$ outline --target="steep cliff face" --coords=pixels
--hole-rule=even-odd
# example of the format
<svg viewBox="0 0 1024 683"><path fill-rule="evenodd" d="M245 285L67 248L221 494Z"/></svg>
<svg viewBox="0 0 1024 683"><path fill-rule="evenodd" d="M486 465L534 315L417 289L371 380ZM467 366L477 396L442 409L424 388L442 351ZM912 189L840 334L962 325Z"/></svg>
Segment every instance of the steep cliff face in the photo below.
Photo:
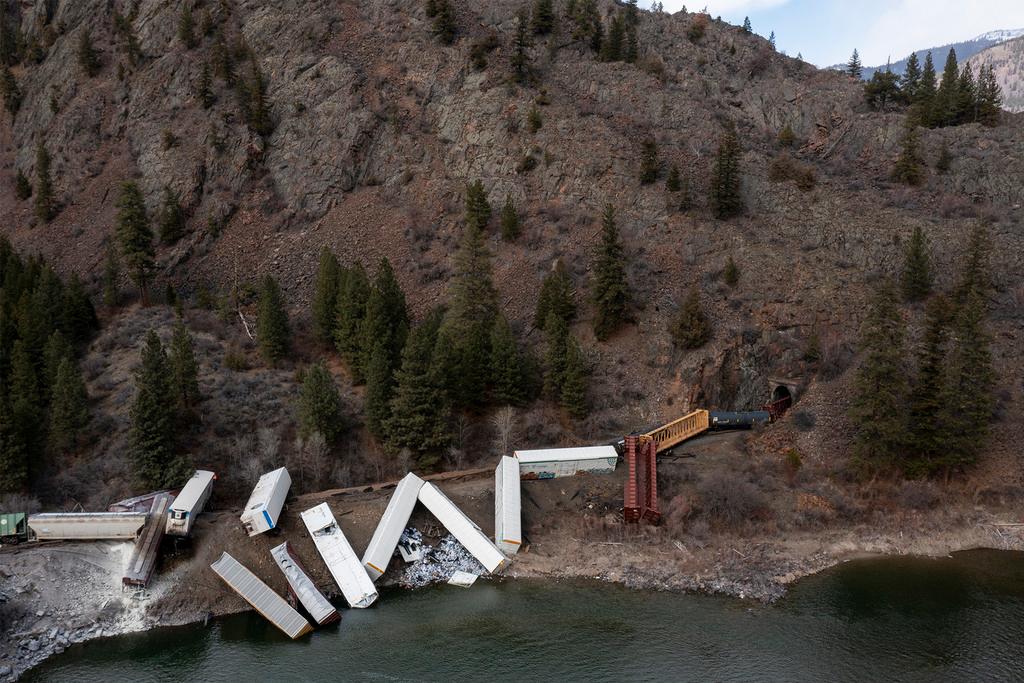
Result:
<svg viewBox="0 0 1024 683"><path fill-rule="evenodd" d="M578 327L595 367L595 413L628 424L677 412L689 403L748 408L766 397L769 375L806 375L801 353L812 330L832 340L837 354L847 356L869 283L899 269L902 241L920 224L929 236L941 285L952 281L966 232L980 216L994 219L998 363L1016 373L1024 266L1024 153L1018 117L993 130L974 126L922 132L922 152L930 165L945 141L955 157L949 174L929 173L925 187L911 190L889 183L904 117L867 112L857 82L775 53L763 39L697 15L639 13L640 63L602 62L569 29L532 40L533 85L516 85L509 79L516 6L505 2L455 2L459 33L452 47L436 41L420 0L247 0L196 3L197 34L208 14L211 31L191 50L176 36L181 3L26 0L6 10L44 48L41 61L13 68L25 99L17 114L0 125L0 161L6 174L33 173L35 142L42 139L50 151L62 213L49 225L35 225L30 202L15 201L11 182L0 183L7 232L21 249L36 250L95 281L111 230L117 182L137 178L154 210L167 187L179 195L190 217L187 237L158 251L162 278L190 295L202 284L215 291L272 272L297 310L309 300L319 248L329 245L343 261L372 265L383 255L391 259L416 313L444 300L466 181L481 179L496 207L510 195L524 216L524 235L512 245L490 238L503 306L528 341L539 336L528 325L542 276L557 257L566 262L584 302L601 207L616 205L627 253L635 323L606 344L594 343L585 319ZM245 45L265 79L274 131L261 137L247 127L234 90L214 74L212 107L204 108L197 86L204 66L216 62L220 34L235 58L238 77L251 76ZM735 125L741 143L745 215L730 221L714 220L707 199L711 164L724 125ZM716 330L708 347L684 355L673 349L666 327L683 292L697 286ZM779 131L788 124L797 137L795 156L817 177L809 191L768 179ZM640 140L656 138L663 172L657 184L639 185ZM672 164L689 179L696 208L682 213L663 180ZM103 59L100 75L88 79L76 60L78 40L88 30ZM115 29L115 11L125 16L142 55L133 64L126 53L126 34ZM472 66L471 49L490 35L496 39L484 70ZM720 274L730 254L743 273L734 289L721 282ZM525 115L536 105L544 125L531 135ZM707 22L704 36L694 39L694 22Z"/></svg>

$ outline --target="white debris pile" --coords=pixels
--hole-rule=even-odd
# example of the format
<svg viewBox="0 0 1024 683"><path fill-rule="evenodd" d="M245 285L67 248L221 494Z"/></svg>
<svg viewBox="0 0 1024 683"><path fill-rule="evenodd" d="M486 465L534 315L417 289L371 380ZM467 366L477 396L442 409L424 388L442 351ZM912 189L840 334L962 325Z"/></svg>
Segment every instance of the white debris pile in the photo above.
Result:
<svg viewBox="0 0 1024 683"><path fill-rule="evenodd" d="M421 560L406 567L398 579L400 585L407 588L423 587L434 583L447 582L457 571L480 576L487 573L485 569L451 534L447 535L434 547L423 546Z"/></svg>

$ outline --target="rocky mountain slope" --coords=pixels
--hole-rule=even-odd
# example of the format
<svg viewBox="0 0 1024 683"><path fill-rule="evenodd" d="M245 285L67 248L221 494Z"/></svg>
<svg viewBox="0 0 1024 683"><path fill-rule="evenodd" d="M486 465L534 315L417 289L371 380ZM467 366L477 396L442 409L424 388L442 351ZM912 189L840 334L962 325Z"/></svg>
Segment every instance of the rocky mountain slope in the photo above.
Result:
<svg viewBox="0 0 1024 683"><path fill-rule="evenodd" d="M39 254L97 284L112 231L117 184L135 178L155 212L167 187L180 196L188 215L188 235L174 246L158 248L159 288L169 282L195 303L201 289L220 293L271 272L281 282L296 317L304 321L321 246L370 268L387 255L417 315L445 300L466 181L481 179L495 207L510 195L524 216L523 235L512 245L490 237L500 301L523 341L541 342L530 323L542 277L559 257L567 265L585 305L603 205L616 205L626 251L634 323L604 344L593 339L586 304L577 330L593 368L590 418L568 426L537 411L546 428L528 432L530 442L588 442L681 413L690 407L755 408L768 398L769 377L789 376L809 388L804 408L835 420L804 439L816 458L830 458L845 449L847 380L817 379L802 354L811 333L818 333L839 377L846 368L871 283L898 271L904 242L917 225L928 235L941 288L953 282L966 234L980 218L992 222L995 292L992 296L994 353L1007 420L994 441L1000 477L1021 427L1021 340L1024 333L1024 150L1019 116L992 130L974 125L922 132L922 154L931 165L945 142L954 157L949 173L928 172L924 187L909 189L889 181L905 116L867 110L858 82L775 53L763 39L700 15L640 13L638 63L602 62L565 24L555 35L532 39L533 84L517 86L509 77L517 6L496 0L455 2L458 34L451 47L437 41L421 0L245 0L195 3L193 15L212 29L190 50L177 36L181 5L150 0L26 1L7 6L7 16L42 47L41 59L12 68L24 97L19 111L0 122L0 166L9 180L19 170L33 177L36 143L43 140L51 156L60 213L50 224L38 224L29 201L16 200L12 181L0 183L3 229L19 249ZM265 78L274 131L261 137L247 127L231 88L214 75L212 106L204 108L198 85L204 67L218 60L219 37L239 57L249 52ZM714 152L726 124L736 126L742 149L744 216L728 221L714 220L707 198ZM714 326L713 340L699 351L675 350L666 326L689 288L697 287ZM816 177L810 190L769 179L779 131L788 124L797 136L795 155ZM696 207L683 213L663 182L669 166L678 164L691 183ZM651 185L639 185L641 141L650 135L658 144L663 179ZM75 54L86 30L101 53L102 69L93 79L83 73ZM742 273L735 288L725 285L720 274L731 255ZM131 60L125 30L115 29L115 13L125 17L141 56ZM531 135L525 117L536 105L544 125ZM486 68L473 65L474 44L486 53ZM236 71L247 78L249 59L241 58ZM613 2L601 2L601 13L617 11Z"/></svg>
<svg viewBox="0 0 1024 683"><path fill-rule="evenodd" d="M982 65L991 65L995 73L997 81L1002 89L1003 93L1003 106L1006 110L1019 113L1024 111L1024 37L1020 37L989 48L981 52L970 59L970 64L976 73Z"/></svg>

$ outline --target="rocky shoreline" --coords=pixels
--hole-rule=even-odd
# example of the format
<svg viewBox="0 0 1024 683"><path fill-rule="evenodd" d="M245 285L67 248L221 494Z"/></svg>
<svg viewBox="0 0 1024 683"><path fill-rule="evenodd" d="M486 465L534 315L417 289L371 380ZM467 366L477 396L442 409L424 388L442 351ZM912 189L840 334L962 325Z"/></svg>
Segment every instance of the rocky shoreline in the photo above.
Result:
<svg viewBox="0 0 1024 683"><path fill-rule="evenodd" d="M662 546L630 547L626 544L607 547L615 551L592 555L587 562L575 563L569 560L580 556L574 541L561 546L562 553L548 555L543 541L521 553L504 574L511 580L595 580L618 584L634 590L702 593L772 603L783 597L791 583L851 559L890 555L942 557L954 552L980 548L1024 551L1024 529L1018 526L999 531L996 525L976 524L970 527L916 536L900 531L888 534L867 533L866 529L829 530L813 539L798 536L743 546L743 550L726 544L691 551L681 544L671 543L672 555ZM160 595L175 588L185 574L180 570L161 577L149 593L131 599L129 607L112 607L113 600L61 603L43 598L38 610L22 616L0 650L0 680L13 681L48 658L62 653L74 644L162 627L202 622L211 615L223 616L247 610L242 602L223 604L209 610L190 608L152 613ZM11 598L11 572L4 571L0 607ZM34 549L19 550L16 557L31 557ZM680 571L678 560L695 569L691 572ZM623 553L629 553L631 562L616 564ZM801 554L812 540L818 549Z"/></svg>

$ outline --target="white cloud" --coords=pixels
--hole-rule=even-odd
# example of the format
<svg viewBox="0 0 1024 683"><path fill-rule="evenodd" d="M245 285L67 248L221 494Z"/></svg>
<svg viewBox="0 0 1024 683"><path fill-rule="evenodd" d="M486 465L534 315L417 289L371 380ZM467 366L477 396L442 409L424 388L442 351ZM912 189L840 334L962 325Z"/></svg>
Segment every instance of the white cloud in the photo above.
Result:
<svg viewBox="0 0 1024 683"><path fill-rule="evenodd" d="M883 64L890 56L894 62L915 50L970 39L982 33L995 29L1010 29L1024 26L1024 3L1019 0L898 0L880 13L859 42L861 56L865 64ZM944 55L935 57L940 64Z"/></svg>
<svg viewBox="0 0 1024 683"><path fill-rule="evenodd" d="M684 0L669 0L664 3L665 10L673 12L677 11L685 5L690 12L701 11L706 5L708 13L712 16L727 15L743 12L752 12L769 9L786 4L791 0L693 0L687 4ZM649 2L641 0L640 5L649 6Z"/></svg>

